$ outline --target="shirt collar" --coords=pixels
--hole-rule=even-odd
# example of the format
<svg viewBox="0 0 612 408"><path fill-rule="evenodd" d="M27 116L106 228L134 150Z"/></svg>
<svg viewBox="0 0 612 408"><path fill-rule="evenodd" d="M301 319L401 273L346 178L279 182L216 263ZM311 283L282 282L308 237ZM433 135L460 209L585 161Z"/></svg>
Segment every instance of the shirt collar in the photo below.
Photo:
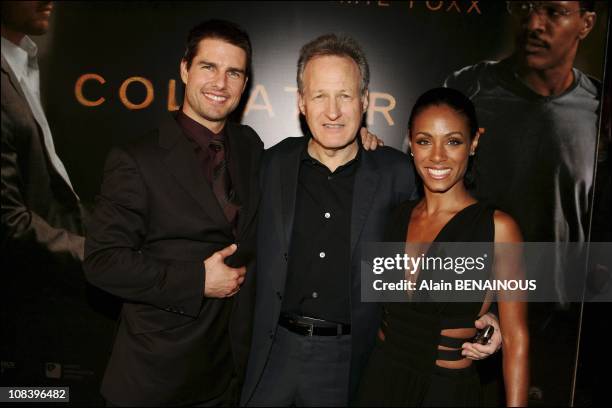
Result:
<svg viewBox="0 0 612 408"><path fill-rule="evenodd" d="M309 154L308 151L308 142L309 138L307 138L304 146L300 156L300 162L307 162L315 166L319 166L327 169L327 167ZM358 150L356 156L348 162L338 167L334 173L338 173L348 168L352 168L358 165L360 161L362 153L362 146L360 141L358 141Z"/></svg>
<svg viewBox="0 0 612 408"><path fill-rule="evenodd" d="M18 45L15 44L3 37L1 39L1 49L2 55L19 81L21 81L23 77L27 76L28 67L36 68L36 59L38 51L38 47L28 36L24 36Z"/></svg>
<svg viewBox="0 0 612 408"><path fill-rule="evenodd" d="M179 110L176 116L176 120L185 135L202 149L207 150L212 140L216 140L220 141L225 145L224 129L217 134L216 134L206 127L191 118Z"/></svg>
<svg viewBox="0 0 612 408"><path fill-rule="evenodd" d="M568 88L559 95L545 96L541 95L533 90L528 83L521 79L516 69L518 56L512 55L496 65L498 78L502 81L509 90L528 100L538 102L546 102L558 99L573 91L578 85L581 75L577 69L572 68L573 76L573 82Z"/></svg>

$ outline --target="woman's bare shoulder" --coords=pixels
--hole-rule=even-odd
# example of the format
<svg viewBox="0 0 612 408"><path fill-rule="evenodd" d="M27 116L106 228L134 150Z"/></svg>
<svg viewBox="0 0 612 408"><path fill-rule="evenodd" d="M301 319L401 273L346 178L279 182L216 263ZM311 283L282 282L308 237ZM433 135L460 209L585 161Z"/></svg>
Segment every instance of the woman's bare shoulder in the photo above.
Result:
<svg viewBox="0 0 612 408"><path fill-rule="evenodd" d="M508 214L500 210L495 210L494 215L495 237L495 242L522 242L523 240L520 228L514 218Z"/></svg>

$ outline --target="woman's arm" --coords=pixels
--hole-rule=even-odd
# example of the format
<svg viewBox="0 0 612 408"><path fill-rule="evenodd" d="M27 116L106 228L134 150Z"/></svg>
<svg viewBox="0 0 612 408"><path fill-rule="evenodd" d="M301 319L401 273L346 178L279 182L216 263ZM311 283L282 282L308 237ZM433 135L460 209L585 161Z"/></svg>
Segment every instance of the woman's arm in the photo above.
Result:
<svg viewBox="0 0 612 408"><path fill-rule="evenodd" d="M501 328L503 334L503 371L507 406L527 406L529 381L529 335L527 325L527 303L518 298L517 293L506 293L500 292L498 305ZM520 245L513 245L523 242L519 227L510 216L497 210L494 217L495 223L495 243L500 245L496 245L495 252L494 274L496 279L524 279L524 270Z"/></svg>

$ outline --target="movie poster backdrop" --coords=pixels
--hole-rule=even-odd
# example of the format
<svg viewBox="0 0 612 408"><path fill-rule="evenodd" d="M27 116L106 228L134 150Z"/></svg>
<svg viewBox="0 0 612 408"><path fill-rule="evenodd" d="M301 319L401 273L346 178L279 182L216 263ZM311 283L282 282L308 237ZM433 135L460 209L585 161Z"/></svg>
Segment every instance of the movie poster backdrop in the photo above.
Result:
<svg viewBox="0 0 612 408"><path fill-rule="evenodd" d="M410 110L417 97L428 88L441 86L449 75L463 67L487 60L499 60L509 55L513 47L511 20L503 1L404 1L260 2L184 2L137 1L133 2L57 2L50 32L37 40L41 48L41 83L43 99L59 155L63 159L76 191L84 203L91 205L100 186L105 156L111 147L136 138L154 127L159 117L179 108L183 91L178 69L188 29L202 20L213 18L227 19L238 23L250 34L253 47L253 72L240 108L233 119L254 127L268 148L287 137L301 136L296 97L296 65L300 46L320 35L331 32L349 34L362 45L368 57L371 71L370 105L364 121L389 146L405 151L407 122ZM575 362L579 316L577 306L567 305L554 312L555 322L545 321L548 315L530 325L532 338L532 405L565 405L569 402ZM594 30L581 45L575 66L594 78L603 79L608 19L606 2L597 2L598 19ZM489 401L499 399L499 358L491 358L485 379ZM96 384L104 373L100 367L91 367L89 381L84 381L82 402L101 402ZM108 336L98 345L91 345L91 353L108 353ZM551 334L546 325L551 324L556 331Z"/></svg>

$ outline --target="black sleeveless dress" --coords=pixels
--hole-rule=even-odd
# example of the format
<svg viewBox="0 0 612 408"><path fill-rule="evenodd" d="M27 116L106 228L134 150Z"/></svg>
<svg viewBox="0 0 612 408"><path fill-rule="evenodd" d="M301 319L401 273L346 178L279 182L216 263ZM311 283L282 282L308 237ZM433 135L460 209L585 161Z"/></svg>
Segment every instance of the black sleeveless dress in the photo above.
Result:
<svg viewBox="0 0 612 408"><path fill-rule="evenodd" d="M371 355L361 380L357 401L362 406L481 406L481 386L474 364L464 369L448 369L435 365L436 360L459 360L461 344L468 339L454 339L440 334L442 329L463 328L473 328L483 302L459 303L410 302L406 303L385 303L382 328L386 340L376 339L376 345ZM434 242L494 242L493 207L480 203L475 203L458 212L441 230ZM411 212L417 201L402 203L393 213L386 234L387 242L405 242ZM438 345L459 350L444 352L438 351Z"/></svg>

